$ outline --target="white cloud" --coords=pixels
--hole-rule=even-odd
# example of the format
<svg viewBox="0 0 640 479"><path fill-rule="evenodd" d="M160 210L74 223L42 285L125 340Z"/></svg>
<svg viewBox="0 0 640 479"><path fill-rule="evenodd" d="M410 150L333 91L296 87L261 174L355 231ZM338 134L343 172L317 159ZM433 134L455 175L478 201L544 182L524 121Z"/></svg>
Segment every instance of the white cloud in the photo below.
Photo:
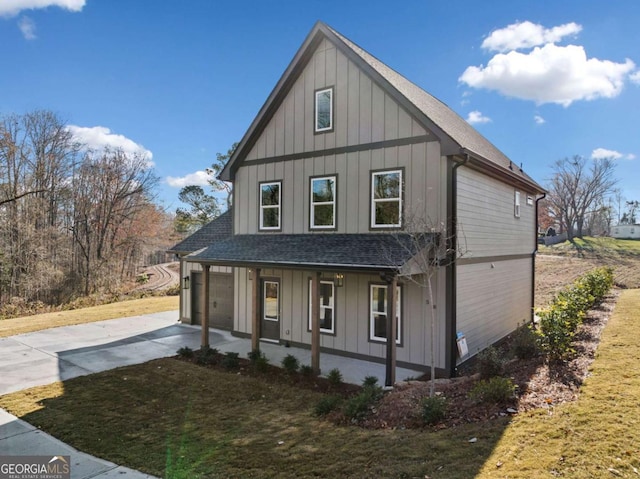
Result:
<svg viewBox="0 0 640 479"><path fill-rule="evenodd" d="M41 9L54 6L74 12L80 12L86 3L86 0L2 0L0 3L0 16L4 16L8 17L15 16L23 10Z"/></svg>
<svg viewBox="0 0 640 479"><path fill-rule="evenodd" d="M630 74L630 76L629 77L631 81L635 83L640 85L640 70Z"/></svg>
<svg viewBox="0 0 640 479"><path fill-rule="evenodd" d="M483 116L483 115L480 111L474 110L469 113L467 117L466 121L471 124L478 124L487 123L492 121L489 117Z"/></svg>
<svg viewBox="0 0 640 479"><path fill-rule="evenodd" d="M469 66L458 80L474 88L483 88L497 91L507 96L534 101L539 104L548 103L556 103L567 107L575 100L592 100L598 98L613 98L622 91L626 77L635 68L635 64L628 58L623 64L594 58L588 59L584 47L572 45L564 47L549 43L541 47L537 47L528 53L512 51L495 55L486 66Z"/></svg>
<svg viewBox="0 0 640 479"><path fill-rule="evenodd" d="M548 29L539 24L535 24L529 21L511 24L504 28L495 30L485 39L481 45L483 49L502 52L506 51L532 47L560 41L563 37L571 35L575 36L582 30L582 26L573 22L565 24Z"/></svg>
<svg viewBox="0 0 640 479"><path fill-rule="evenodd" d="M192 185L199 186L206 186L210 183L207 182L212 178L209 174L204 171L196 171L195 173L191 173L186 175L182 177L174 177L170 176L166 178L166 182L169 186L177 188L182 188L186 186Z"/></svg>
<svg viewBox="0 0 640 479"><path fill-rule="evenodd" d="M542 124L546 123L546 120L542 117L539 115L534 115L534 120L536 124Z"/></svg>
<svg viewBox="0 0 640 479"><path fill-rule="evenodd" d="M84 144L89 149L100 151L107 147L121 149L124 153L131 154L140 154L145 155L151 167L152 152L148 150L141 145L122 135L118 134L112 133L110 129L102 126L88 127L82 127L74 125L68 125L67 128L78 142Z"/></svg>
<svg viewBox="0 0 640 479"><path fill-rule="evenodd" d="M36 33L35 35L36 27L35 22L30 18L26 16L22 16L18 22L18 26L23 35L25 39L29 40L33 40L37 38Z"/></svg>
<svg viewBox="0 0 640 479"><path fill-rule="evenodd" d="M619 152L615 150L611 150L603 148L597 148L592 152L591 157L593 159L603 159L608 158L616 160L620 159L624 159L631 160L635 159L635 154L624 154Z"/></svg>

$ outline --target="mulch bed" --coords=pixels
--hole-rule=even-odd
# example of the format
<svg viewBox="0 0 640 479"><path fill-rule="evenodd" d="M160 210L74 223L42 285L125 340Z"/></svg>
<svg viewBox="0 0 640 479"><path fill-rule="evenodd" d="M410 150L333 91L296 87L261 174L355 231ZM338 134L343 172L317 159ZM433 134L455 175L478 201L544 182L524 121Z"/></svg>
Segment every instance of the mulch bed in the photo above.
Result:
<svg viewBox="0 0 640 479"><path fill-rule="evenodd" d="M533 409L540 408L548 409L551 414L556 405L576 400L579 395L580 387L589 374L589 367L594 358L602 331L612 312L619 293L613 290L600 305L590 311L577 332L573 346L576 352L570 360L548 364L540 356L528 360L512 359L505 364L504 376L512 379L518 387L516 397L510 404L489 404L477 403L468 397L470 391L479 379L479 374L471 374L447 380L436 380L435 391L447 399L447 418L432 427L439 429L454 427L461 424L484 421L506 416ZM420 401L429 395L430 381L411 381L401 383L392 391L386 394L370 416L361 425L368 428L408 428L425 427L420 416ZM510 346L508 340L501 348L505 356L509 354Z"/></svg>

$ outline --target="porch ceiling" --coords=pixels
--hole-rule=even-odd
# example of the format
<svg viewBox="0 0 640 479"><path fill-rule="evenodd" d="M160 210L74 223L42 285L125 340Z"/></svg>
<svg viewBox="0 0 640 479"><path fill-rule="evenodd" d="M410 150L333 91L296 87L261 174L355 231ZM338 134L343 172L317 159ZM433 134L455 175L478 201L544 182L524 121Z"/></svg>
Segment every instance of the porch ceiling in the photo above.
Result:
<svg viewBox="0 0 640 479"><path fill-rule="evenodd" d="M370 234L272 234L236 235L210 245L185 257L186 261L199 263L232 266L257 267L326 269L339 270L364 271L396 270L407 262L420 250L435 238L436 233L427 233L417 236L404 233L374 233Z"/></svg>

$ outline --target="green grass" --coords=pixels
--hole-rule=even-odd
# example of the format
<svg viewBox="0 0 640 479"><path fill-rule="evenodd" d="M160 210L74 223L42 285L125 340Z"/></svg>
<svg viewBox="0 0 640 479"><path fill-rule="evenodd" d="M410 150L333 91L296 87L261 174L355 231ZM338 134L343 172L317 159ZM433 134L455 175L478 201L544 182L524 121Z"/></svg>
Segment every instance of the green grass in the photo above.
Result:
<svg viewBox="0 0 640 479"><path fill-rule="evenodd" d="M323 394L255 378L200 367L171 358L78 378L1 397L0 406L77 448L117 463L167 478L230 477L264 478L271 477L418 477L443 478L500 477L521 478L562 476L571 478L616 477L611 468L624 477L636 477L634 468L640 469L640 377L637 373L637 362L640 355L640 290L624 290L605 330L591 373L577 402L542 411L439 431L423 430L370 431L354 427L337 427L313 415L313 407Z"/></svg>
<svg viewBox="0 0 640 479"><path fill-rule="evenodd" d="M547 246L539 245L539 252L543 254L580 254L589 256L593 255L598 256L614 255L623 256L633 256L640 255L640 240L618 239L607 237L586 237L582 238L575 238L573 243L567 241L556 245Z"/></svg>
<svg viewBox="0 0 640 479"><path fill-rule="evenodd" d="M164 311L177 310L179 306L179 296L156 296L147 298L124 301L74 310L55 312L23 317L0 320L0 337L4 337L56 327L87 323L123 317L128 317Z"/></svg>

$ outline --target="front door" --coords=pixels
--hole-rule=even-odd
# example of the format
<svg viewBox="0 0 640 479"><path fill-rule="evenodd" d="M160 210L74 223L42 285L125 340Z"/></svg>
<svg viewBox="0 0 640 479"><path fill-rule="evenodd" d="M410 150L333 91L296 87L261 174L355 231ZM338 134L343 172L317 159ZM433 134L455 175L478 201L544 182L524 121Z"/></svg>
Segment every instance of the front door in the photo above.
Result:
<svg viewBox="0 0 640 479"><path fill-rule="evenodd" d="M279 341L280 337L280 329L279 314L280 310L279 297L279 291L280 283L275 280L265 280L262 281L262 307L261 330L261 337L264 339Z"/></svg>

